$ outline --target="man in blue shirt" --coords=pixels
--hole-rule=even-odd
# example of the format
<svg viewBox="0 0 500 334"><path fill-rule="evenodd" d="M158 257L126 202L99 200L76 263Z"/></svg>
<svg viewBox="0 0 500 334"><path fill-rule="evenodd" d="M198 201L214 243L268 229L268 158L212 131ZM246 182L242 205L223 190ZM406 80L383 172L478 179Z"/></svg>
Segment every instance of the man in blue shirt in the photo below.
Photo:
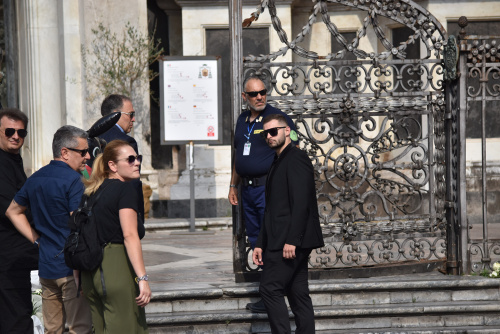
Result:
<svg viewBox="0 0 500 334"><path fill-rule="evenodd" d="M27 239L39 247L39 274L42 287L42 312L46 333L63 333L67 322L71 333L83 334L92 333L92 324L89 306L85 298L78 298L78 288L77 275L65 264L63 252L65 241L70 232L67 222L71 213L78 208L84 189L80 173L85 167L86 161L89 157L86 132L76 127L67 125L58 129L54 136L52 146L54 160L33 174L19 191L7 210L6 214L20 233L24 235ZM24 214L29 206L36 230L30 226Z"/></svg>
<svg viewBox="0 0 500 334"><path fill-rule="evenodd" d="M244 81L242 96L247 103L249 109L238 116L234 136L234 144L235 154L228 198L232 205L238 205L237 187L241 182L241 196L246 232L251 248L254 249L264 217L265 205L265 187L267 173L274 159L275 153L266 143L260 134L263 130L262 120L269 114L280 114L284 116L291 130L290 137L294 145L299 144L295 126L290 118L285 113L267 104L267 90L263 81L256 77L249 77ZM254 312L266 312L262 301L246 306Z"/></svg>

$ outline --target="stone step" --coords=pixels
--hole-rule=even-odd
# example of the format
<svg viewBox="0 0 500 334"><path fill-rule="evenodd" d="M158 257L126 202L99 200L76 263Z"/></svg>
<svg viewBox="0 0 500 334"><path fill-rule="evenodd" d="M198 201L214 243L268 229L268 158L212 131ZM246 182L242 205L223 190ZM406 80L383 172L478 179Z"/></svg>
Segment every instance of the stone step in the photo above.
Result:
<svg viewBox="0 0 500 334"><path fill-rule="evenodd" d="M431 328L449 329L449 333L468 333L455 328L470 327L476 333L500 327L500 280L479 277L435 276L429 275L429 280L418 277L413 278L390 277L371 279L322 280L310 281L309 286L315 310L316 325L319 333L444 333ZM168 329L168 333L186 333L189 327L193 333L270 333L266 314L254 314L245 309L246 303L258 300L258 285L253 282L203 289L169 291L153 293L152 301L146 308L148 323L152 329L151 333L160 333Z"/></svg>
<svg viewBox="0 0 500 334"><path fill-rule="evenodd" d="M189 231L191 223L190 219L184 218L147 218L145 221L145 228L147 232L158 231ZM232 217L218 217L214 218L195 218L195 231L217 230L232 228Z"/></svg>
<svg viewBox="0 0 500 334"><path fill-rule="evenodd" d="M494 327L489 327L482 326L478 327L474 326L475 327L466 326L468 327L454 327L444 328L440 327L428 328L400 329L389 328L381 329L377 329L375 328L351 331L351 330L333 330L321 331L323 330L316 331L316 334L496 334L500 333L500 326Z"/></svg>
<svg viewBox="0 0 500 334"><path fill-rule="evenodd" d="M332 282L332 280L310 281L310 293L315 307L324 306L380 305L411 303L415 304L463 301L500 301L500 280L477 277L468 278L444 276L444 279L426 280L388 280L381 282L366 279L352 280L339 280L339 282ZM191 312L213 310L230 310L245 309L246 303L258 301L258 285L253 283L243 283L238 285L207 289L179 290L153 293L151 302L146 309L148 314L171 312Z"/></svg>
<svg viewBox="0 0 500 334"><path fill-rule="evenodd" d="M385 328L375 328L355 330L316 330L316 334L496 334L500 333L500 326L495 327L473 326L468 326L466 327L454 327L444 328L440 327L428 328L415 328L407 329ZM242 325L226 324L228 325L218 325L209 327L205 327L202 331L194 332L192 326L181 326L169 327L168 329L154 328L150 328L149 333L152 334L161 334L165 333L172 334L200 333L207 334L262 334L264 333L253 332L250 324Z"/></svg>
<svg viewBox="0 0 500 334"><path fill-rule="evenodd" d="M315 313L316 327L318 331L330 331L334 330L338 333L348 333L347 331L359 330L359 333L368 333L372 329L377 329L382 333L388 329L408 330L416 328L462 328L466 327L475 328L488 328L488 326L497 326L489 328L500 328L500 305L496 303L480 301L463 301L450 304L444 303L428 303L424 305L408 304L393 305L381 307L376 305L348 306L340 308L330 307L315 307ZM169 328L169 334L171 328L189 328L195 329L200 333L208 333L215 328L231 325L233 331L241 330L241 333L248 333L248 327L251 333L271 333L267 319L267 314L257 314L244 310L224 310L212 311L186 312L175 312L159 314L147 314L148 326L157 330ZM293 313L289 312L290 318L293 319Z"/></svg>

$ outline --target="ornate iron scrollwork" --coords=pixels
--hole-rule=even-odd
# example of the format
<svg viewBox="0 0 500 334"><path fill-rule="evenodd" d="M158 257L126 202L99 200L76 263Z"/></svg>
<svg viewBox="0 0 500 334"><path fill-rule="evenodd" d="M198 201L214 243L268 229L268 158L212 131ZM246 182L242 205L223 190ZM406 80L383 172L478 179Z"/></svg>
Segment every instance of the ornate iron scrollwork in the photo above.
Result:
<svg viewBox="0 0 500 334"><path fill-rule="evenodd" d="M445 64L444 73L444 80L447 81L457 80L457 68L459 53L457 43L455 36L451 35L448 39L448 42L444 49L444 66Z"/></svg>
<svg viewBox="0 0 500 334"><path fill-rule="evenodd" d="M311 254L310 266L316 268L340 268L426 260L441 260L446 257L445 178L444 163L445 159L443 75L445 71L441 57L447 40L444 30L432 15L411 0L329 0L319 0L315 2L310 18L296 39L289 41L276 14L273 0L263 0L257 10L247 22L255 21L267 6L271 16L273 25L285 47L268 55L245 57L244 76L259 76L268 85L268 102L291 116L297 127L301 149L307 152L314 167L320 217L326 245ZM365 11L367 15L355 38L349 42L344 38L330 18L327 4L340 4ZM342 50L323 56L298 46L305 35L309 34L317 16L321 16L330 33L343 46ZM387 39L378 21L378 16L384 16L411 28L413 32L403 44L394 47ZM360 41L371 26L385 49L380 54L359 49ZM421 59L405 59L407 46L421 39L427 50L427 56ZM267 62L285 54L289 49L307 60L302 62ZM354 53L359 60L341 60L348 51Z"/></svg>

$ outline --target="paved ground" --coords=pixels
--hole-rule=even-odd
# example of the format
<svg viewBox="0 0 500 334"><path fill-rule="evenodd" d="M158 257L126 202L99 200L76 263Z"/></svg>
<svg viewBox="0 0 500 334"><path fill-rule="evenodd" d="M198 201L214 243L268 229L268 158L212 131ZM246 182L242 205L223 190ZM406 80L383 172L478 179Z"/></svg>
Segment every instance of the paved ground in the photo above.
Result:
<svg viewBox="0 0 500 334"><path fill-rule="evenodd" d="M146 235L142 242L146 270L149 276L152 290L159 291L210 288L234 283L232 256L232 229L201 232L175 231L147 231Z"/></svg>

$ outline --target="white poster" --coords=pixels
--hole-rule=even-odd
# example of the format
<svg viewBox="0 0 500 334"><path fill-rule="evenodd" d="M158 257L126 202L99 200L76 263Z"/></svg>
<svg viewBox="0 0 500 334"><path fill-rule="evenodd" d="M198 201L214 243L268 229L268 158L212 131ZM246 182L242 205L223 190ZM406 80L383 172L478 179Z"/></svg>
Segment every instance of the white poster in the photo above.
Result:
<svg viewBox="0 0 500 334"><path fill-rule="evenodd" d="M219 88L219 60L214 57L166 57L162 60L161 69L161 89L162 123L162 144L178 144L192 141L199 143L218 143L220 139L220 120L221 104Z"/></svg>

